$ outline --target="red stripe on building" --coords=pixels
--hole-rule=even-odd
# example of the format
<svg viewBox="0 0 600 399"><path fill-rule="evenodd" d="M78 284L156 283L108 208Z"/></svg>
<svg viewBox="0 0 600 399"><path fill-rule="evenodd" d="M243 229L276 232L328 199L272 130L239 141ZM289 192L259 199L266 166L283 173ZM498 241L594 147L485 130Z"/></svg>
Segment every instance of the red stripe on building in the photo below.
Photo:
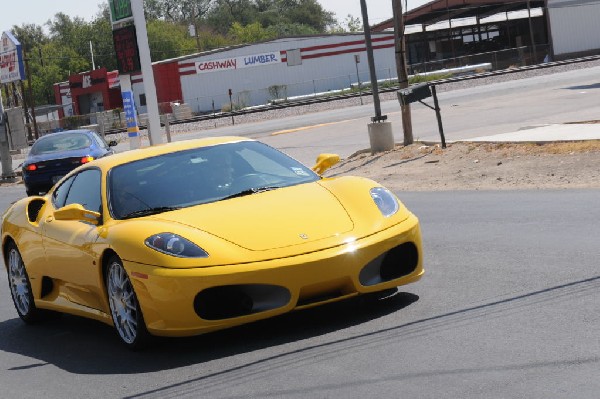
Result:
<svg viewBox="0 0 600 399"><path fill-rule="evenodd" d="M366 51L366 46L361 48L356 48L336 51L326 52L314 54L306 55L302 55L302 60L318 58L338 55L343 54L353 53ZM374 50L394 47L395 44L391 43L393 44L388 44L376 46L371 46Z"/></svg>
<svg viewBox="0 0 600 399"><path fill-rule="evenodd" d="M347 42L332 44L315 46L303 48L300 48L301 52L316 51L314 50L329 49L339 47L344 47L360 45L364 45L366 41L362 40ZM376 38L372 39L373 43L385 41L394 40L394 36L389 36L388 37Z"/></svg>

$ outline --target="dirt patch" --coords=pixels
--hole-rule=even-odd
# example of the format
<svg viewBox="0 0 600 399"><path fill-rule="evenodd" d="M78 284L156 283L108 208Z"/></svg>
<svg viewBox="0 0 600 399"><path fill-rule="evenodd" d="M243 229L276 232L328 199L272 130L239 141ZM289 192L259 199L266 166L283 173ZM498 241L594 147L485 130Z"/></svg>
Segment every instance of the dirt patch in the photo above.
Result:
<svg viewBox="0 0 600 399"><path fill-rule="evenodd" d="M426 146L419 144L396 147L393 151L372 155L368 153L358 154L343 161L328 172L326 176L349 175L357 175L374 179L393 190L418 191L457 190L547 189L600 188L600 141L592 141L538 144L530 143L459 143L449 144L445 150L437 146Z"/></svg>
<svg viewBox="0 0 600 399"><path fill-rule="evenodd" d="M539 144L529 143L510 144L506 143L459 143L449 144L446 149L418 144L407 146L399 146L388 152L372 155L368 153L357 154L343 161L327 172L325 176L356 175L371 178L395 191L485 190L600 188L600 140L589 141ZM0 181L0 186L17 185L22 184L20 178L15 182Z"/></svg>

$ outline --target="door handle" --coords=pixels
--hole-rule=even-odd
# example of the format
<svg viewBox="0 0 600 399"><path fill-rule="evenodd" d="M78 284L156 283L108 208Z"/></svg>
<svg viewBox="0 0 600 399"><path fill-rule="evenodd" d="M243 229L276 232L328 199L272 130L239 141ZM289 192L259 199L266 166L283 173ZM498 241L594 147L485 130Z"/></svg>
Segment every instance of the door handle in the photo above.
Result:
<svg viewBox="0 0 600 399"><path fill-rule="evenodd" d="M47 216L45 220L46 223L49 223L53 221L54 219L54 217L52 216Z"/></svg>

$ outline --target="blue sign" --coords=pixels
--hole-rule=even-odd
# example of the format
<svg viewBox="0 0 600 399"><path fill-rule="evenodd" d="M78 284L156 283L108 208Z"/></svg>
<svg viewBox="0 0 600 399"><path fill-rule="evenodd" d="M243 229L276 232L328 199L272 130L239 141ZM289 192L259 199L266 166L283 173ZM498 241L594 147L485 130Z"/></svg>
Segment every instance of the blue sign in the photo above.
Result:
<svg viewBox="0 0 600 399"><path fill-rule="evenodd" d="M123 107L125 115L128 134L129 137L135 137L139 136L139 130L135 105L133 91L122 91Z"/></svg>

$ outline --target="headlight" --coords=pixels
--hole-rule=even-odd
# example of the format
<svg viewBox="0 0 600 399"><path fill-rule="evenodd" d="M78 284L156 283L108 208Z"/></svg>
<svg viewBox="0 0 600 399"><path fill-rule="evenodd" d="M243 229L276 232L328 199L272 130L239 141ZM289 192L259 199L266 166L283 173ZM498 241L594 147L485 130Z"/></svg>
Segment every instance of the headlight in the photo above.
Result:
<svg viewBox="0 0 600 399"><path fill-rule="evenodd" d="M209 256L208 253L198 246L190 241L178 235L170 233L159 233L161 234L156 234L146 239L145 244L149 247L162 253L178 257L187 258L205 258Z"/></svg>
<svg viewBox="0 0 600 399"><path fill-rule="evenodd" d="M394 215L399 209L399 203L396 197L387 189L383 187L375 187L370 190L371 197L383 215L383 216L388 217Z"/></svg>

